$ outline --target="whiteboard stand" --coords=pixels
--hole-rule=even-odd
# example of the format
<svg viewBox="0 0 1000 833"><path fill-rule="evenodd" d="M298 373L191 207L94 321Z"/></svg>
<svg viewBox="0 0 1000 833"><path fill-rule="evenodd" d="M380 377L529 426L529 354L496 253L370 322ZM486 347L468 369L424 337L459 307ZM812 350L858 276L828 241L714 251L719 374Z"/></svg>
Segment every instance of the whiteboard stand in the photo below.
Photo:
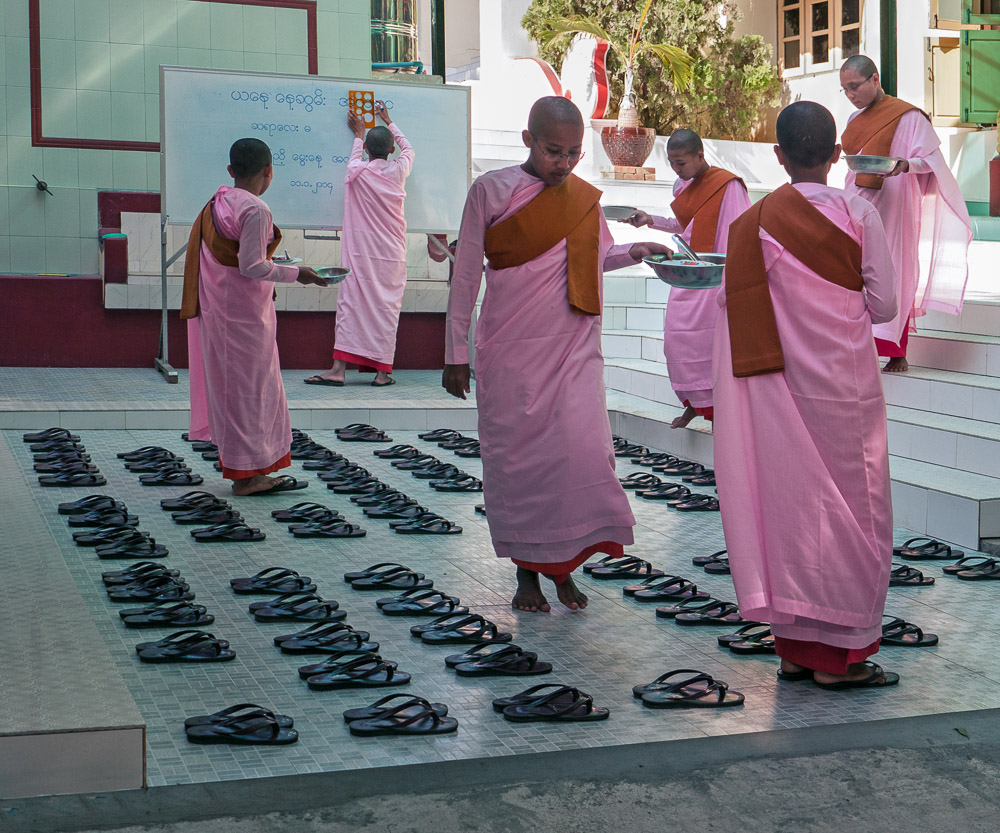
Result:
<svg viewBox="0 0 1000 833"><path fill-rule="evenodd" d="M167 256L167 218L165 214L161 220L161 315L159 349L158 355L154 362L154 367L165 379L170 384L177 384L179 380L177 371L169 364L168 347L168 305L167 282L167 270L186 250L186 244L169 258Z"/></svg>

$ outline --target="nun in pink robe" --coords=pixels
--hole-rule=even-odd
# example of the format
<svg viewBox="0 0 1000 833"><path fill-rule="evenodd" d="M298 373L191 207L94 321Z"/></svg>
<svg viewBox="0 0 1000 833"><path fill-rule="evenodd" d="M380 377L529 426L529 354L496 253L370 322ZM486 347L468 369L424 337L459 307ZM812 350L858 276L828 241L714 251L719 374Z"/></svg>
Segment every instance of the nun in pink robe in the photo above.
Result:
<svg viewBox="0 0 1000 833"><path fill-rule="evenodd" d="M399 317L406 280L406 227L404 215L405 181L411 172L414 156L413 149L397 126L392 122L388 126L401 153L396 159L362 160L363 140L355 138L346 172L342 264L352 272L338 287L335 348L333 358L388 373L392 372Z"/></svg>
<svg viewBox="0 0 1000 833"><path fill-rule="evenodd" d="M873 327L881 356L905 356L908 332L915 332L915 319L932 309L956 315L960 314L968 275L968 250L973 235L968 210L958 185L940 150L940 140L930 121L915 108L901 116L892 141L890 155L908 160L908 172L884 178L881 190L857 186L855 172L848 173L844 189L869 201L879 212L889 245L897 280L898 313L890 320ZM865 110L857 110L847 119L849 123Z"/></svg>
<svg viewBox="0 0 1000 833"><path fill-rule="evenodd" d="M265 201L245 190L222 185L215 195L212 212L217 232L227 238L239 241L239 268L225 267L214 258L203 241L201 248L199 295L199 314L196 320L201 356L201 375L195 369L190 375L192 414L200 397L204 397L211 437L218 446L224 477L235 480L272 472L290 465L291 430L276 341L276 317L273 300L274 283L294 283L298 276L298 267L274 264L265 251L274 236L273 220ZM204 380L204 389L198 389L198 376Z"/></svg>
<svg viewBox="0 0 1000 833"><path fill-rule="evenodd" d="M476 330L476 391L487 516L496 556L513 560L517 565L564 582L579 563L594 552L618 554L633 541L634 516L617 477L605 393L601 347L601 317L575 314L567 300L567 254L565 240L523 266L499 270L486 267L486 290ZM468 334L482 278L485 230L518 211L545 187L542 180L515 166L486 173L472 185L465 207L449 301L446 336L446 364L459 365L469 363ZM599 253L606 271L635 263L625 246L615 246L602 215Z"/></svg>
<svg viewBox="0 0 1000 833"><path fill-rule="evenodd" d="M849 193L811 182L793 185L824 215L861 244L864 293L844 289L813 273L761 228L764 261L785 363L784 372L734 378L724 289L715 294L722 308L715 334L714 364L715 386L714 458L723 525L740 611L746 619L768 622L776 639L814 644L778 654L799 665L806 650L805 667L836 674L877 651L892 556L892 520L885 403L871 328L896 316L895 275L879 217L871 204Z"/></svg>
<svg viewBox="0 0 1000 833"><path fill-rule="evenodd" d="M664 319L664 351L670 382L675 394L682 404L689 405L701 415L711 418L713 402L712 387L712 357L714 332L718 315L718 307L713 293L671 286ZM726 187L721 203L713 252L725 254L727 247L729 224L751 206L746 186L740 180L733 180ZM673 234L680 234L689 245L694 225L693 219L685 229L676 218L652 216L651 228ZM684 180L678 176L672 188L675 198L695 180Z"/></svg>

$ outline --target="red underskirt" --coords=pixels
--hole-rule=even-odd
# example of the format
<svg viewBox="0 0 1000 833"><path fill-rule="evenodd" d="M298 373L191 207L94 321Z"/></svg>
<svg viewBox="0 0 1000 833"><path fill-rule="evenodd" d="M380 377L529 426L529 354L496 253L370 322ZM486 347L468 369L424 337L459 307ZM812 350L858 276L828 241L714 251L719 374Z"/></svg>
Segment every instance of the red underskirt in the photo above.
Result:
<svg viewBox="0 0 1000 833"><path fill-rule="evenodd" d="M284 456L274 463L269 466L260 469L252 470L237 470L228 468L222 463L222 474L225 479L236 480L240 480L250 478L257 475L265 475L280 469L291 466L290 450Z"/></svg>
<svg viewBox="0 0 1000 833"><path fill-rule="evenodd" d="M897 357L905 357L908 343L909 331L907 327L903 334L899 345L883 339L875 338L875 342L878 356L890 358Z"/></svg>
<svg viewBox="0 0 1000 833"><path fill-rule="evenodd" d="M714 421L714 407L710 406L706 408L692 406L689 400L684 400L682 404L686 407L692 407L696 414L704 418L709 421Z"/></svg>
<svg viewBox="0 0 1000 833"><path fill-rule="evenodd" d="M777 655L787 661L811 670L832 674L845 674L850 664L862 662L879 651L880 639L865 648L859 649L840 648L817 642L795 640L775 636L775 647Z"/></svg>
<svg viewBox="0 0 1000 833"><path fill-rule="evenodd" d="M524 569L551 577L557 585L565 583L569 579L570 574L594 555L600 553L621 558L624 554L624 548L622 544L608 541L604 541L586 548L573 558L563 562L549 563L541 563L524 561L517 559L511 559L515 565Z"/></svg>
<svg viewBox="0 0 1000 833"><path fill-rule="evenodd" d="M392 373L393 368L391 364L386 364L347 352L335 349L333 353L333 359L357 364L358 372L372 372L381 371L387 373Z"/></svg>

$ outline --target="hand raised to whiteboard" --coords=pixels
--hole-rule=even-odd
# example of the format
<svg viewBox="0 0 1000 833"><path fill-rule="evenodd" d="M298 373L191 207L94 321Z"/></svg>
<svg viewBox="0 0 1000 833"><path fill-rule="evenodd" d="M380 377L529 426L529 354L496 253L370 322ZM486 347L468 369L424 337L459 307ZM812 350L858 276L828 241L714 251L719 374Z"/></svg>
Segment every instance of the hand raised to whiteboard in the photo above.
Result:
<svg viewBox="0 0 1000 833"><path fill-rule="evenodd" d="M348 116L348 125L355 137L355 138L364 140L365 135L365 129L364 122L354 111L349 111Z"/></svg>
<svg viewBox="0 0 1000 833"><path fill-rule="evenodd" d="M375 114L387 125L391 124L392 120L388 113L385 103L381 100L376 100L374 107Z"/></svg>
<svg viewBox="0 0 1000 833"><path fill-rule="evenodd" d="M330 279L320 276L312 267L304 266L299 266L296 281L301 284L308 285L315 285L325 287L330 286Z"/></svg>

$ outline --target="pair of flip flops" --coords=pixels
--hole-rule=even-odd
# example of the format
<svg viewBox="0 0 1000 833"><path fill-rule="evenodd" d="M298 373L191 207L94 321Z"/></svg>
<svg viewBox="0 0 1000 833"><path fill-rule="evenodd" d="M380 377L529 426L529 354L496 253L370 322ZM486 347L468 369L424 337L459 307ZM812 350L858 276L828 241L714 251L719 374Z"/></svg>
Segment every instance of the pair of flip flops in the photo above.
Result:
<svg viewBox="0 0 1000 833"><path fill-rule="evenodd" d="M483 642L491 642L510 643L514 637L511 633L500 631L497 625L479 614L465 613L452 613L441 616L426 624L415 625L410 628L411 635L421 638L426 644L473 644Z"/></svg>
<svg viewBox="0 0 1000 833"><path fill-rule="evenodd" d="M152 487L158 486L201 485L205 479L200 475L192 472L188 466L182 467L166 471L140 475L139 481L142 486Z"/></svg>
<svg viewBox="0 0 1000 833"><path fill-rule="evenodd" d="M179 525L205 525L216 526L220 524L245 521L243 515L221 500L218 504L204 506L197 509L172 513L172 520Z"/></svg>
<svg viewBox="0 0 1000 833"><path fill-rule="evenodd" d="M720 511L720 506L718 498L709 495L693 494L686 499L675 503L670 504L674 509L684 512L715 512Z"/></svg>
<svg viewBox="0 0 1000 833"><path fill-rule="evenodd" d="M692 598L674 605L658 607L656 611L656 617L672 619L679 625L688 626L741 626L749 623L743 618L736 604L712 598Z"/></svg>
<svg viewBox="0 0 1000 833"><path fill-rule="evenodd" d="M216 618L208 612L206 606L194 604L190 601L161 601L139 607L120 610L119 614L125 626L131 628L196 627L213 624Z"/></svg>
<svg viewBox="0 0 1000 833"><path fill-rule="evenodd" d="M95 554L102 559L136 558L145 559L156 559L166 557L170 551L163 545L157 543L148 533L132 528L130 532L117 536L111 540L95 540ZM77 544L81 544L85 541L92 542L96 539L83 537L76 540Z"/></svg>
<svg viewBox="0 0 1000 833"><path fill-rule="evenodd" d="M342 713L352 735L368 737L386 735L432 735L445 734L457 731L459 725L457 720L448 716L447 704L433 703L423 698L399 693L382 698L366 707L346 710Z"/></svg>
<svg viewBox="0 0 1000 833"><path fill-rule="evenodd" d="M386 433L370 425L364 424L352 424L336 430L336 435L341 441L354 442L391 442L392 440Z"/></svg>
<svg viewBox="0 0 1000 833"><path fill-rule="evenodd" d="M904 560L956 560L965 556L965 552L938 540L925 537L916 537L908 540L900 547L894 547L893 555Z"/></svg>
<svg viewBox="0 0 1000 833"><path fill-rule="evenodd" d="M370 641L370 633L366 631L359 631L344 622L316 623L296 633L275 637L274 642L282 653L294 655L311 654L319 654L335 656L343 656L368 652L377 652L380 647L378 642Z"/></svg>
<svg viewBox="0 0 1000 833"><path fill-rule="evenodd" d="M590 574L592 578L603 580L634 579L646 579L665 575L663 571L653 567L651 563L633 556L626 556L617 557L609 556L598 561L583 565L584 572Z"/></svg>
<svg viewBox="0 0 1000 833"><path fill-rule="evenodd" d="M692 582L679 576L669 575L661 575L648 578L639 584L627 585L622 588L624 596L631 597L637 601L646 603L655 602L678 602L688 599L699 598L706 599L710 597L706 594L699 592L697 586Z"/></svg>
<svg viewBox="0 0 1000 833"><path fill-rule="evenodd" d="M965 581L987 581L1000 580L1000 560L985 556L966 556L961 558L954 564L943 567L942 571L947 575L954 575L959 579Z"/></svg>
<svg viewBox="0 0 1000 833"><path fill-rule="evenodd" d="M903 564L898 564L893 562L890 573L889 587L920 587L931 586L935 584L934 577L925 576L921 571L909 565Z"/></svg>
<svg viewBox="0 0 1000 833"><path fill-rule="evenodd" d="M111 525L80 530L72 533L73 540L77 546L94 547L113 543L131 537L137 532L144 536L148 536L147 532L137 530L137 527L131 524L111 524Z"/></svg>
<svg viewBox="0 0 1000 833"><path fill-rule="evenodd" d="M655 475L643 472L635 472L618 479L623 488L629 490L650 490L656 487L663 485L663 480Z"/></svg>
<svg viewBox="0 0 1000 833"><path fill-rule="evenodd" d="M267 567L249 577L231 579L230 584L234 593L241 595L278 594L312 592L316 590L316 586L309 577L300 575L297 571L283 567Z"/></svg>
<svg viewBox="0 0 1000 833"><path fill-rule="evenodd" d="M774 639L768 624L755 622L751 622L738 629L735 633L717 637L718 644L729 649L732 653L740 655L772 655L776 654Z"/></svg>
<svg viewBox="0 0 1000 833"><path fill-rule="evenodd" d="M433 581L401 564L392 562L382 562L359 571L353 571L343 574L344 581L356 590L396 590L429 589L433 587Z"/></svg>
<svg viewBox="0 0 1000 833"><path fill-rule="evenodd" d="M398 663L384 660L378 652L364 652L332 656L320 663L299 667L300 678L304 679L311 690L325 690L355 688L374 688L404 685L409 683L411 678L410 674L398 671Z"/></svg>
<svg viewBox="0 0 1000 833"><path fill-rule="evenodd" d="M209 506L217 506L221 505L230 506L226 501L209 492L193 490L174 498L165 498L160 500L161 510L173 512L186 512Z"/></svg>
<svg viewBox="0 0 1000 833"><path fill-rule="evenodd" d="M463 533L463 528L451 521L435 513L426 512L408 521L396 521L390 523L390 527L398 534L423 535L455 535Z"/></svg>
<svg viewBox="0 0 1000 833"><path fill-rule="evenodd" d="M265 540L266 536L260 529L251 527L243 521L231 521L191 531L191 535L198 543L247 543Z"/></svg>
<svg viewBox="0 0 1000 833"><path fill-rule="evenodd" d="M103 486L107 484L106 478L98 472L70 470L55 474L47 474L39 475L38 480L40 486L47 487L80 487Z"/></svg>
<svg viewBox="0 0 1000 833"><path fill-rule="evenodd" d="M134 526L138 525L138 516L129 513L125 504L119 506L102 508L69 516L67 522L69 526L74 528L87 527Z"/></svg>
<svg viewBox="0 0 1000 833"><path fill-rule="evenodd" d="M377 600L376 605L380 612L388 616L406 616L410 617L425 616L439 617L445 615L464 614L469 612L468 608L460 605L460 599L446 594L438 590L430 589L411 589L393 597L389 597Z"/></svg>
<svg viewBox="0 0 1000 833"><path fill-rule="evenodd" d="M373 451L373 455L382 459L387 459L391 460L400 459L410 459L414 457L420 456L424 453L412 445L398 444L386 449L378 449Z"/></svg>
<svg viewBox="0 0 1000 833"><path fill-rule="evenodd" d="M730 575L731 572L727 550L722 550L707 556L701 556L692 558L692 563L696 566L702 567L706 573L716 575Z"/></svg>
<svg viewBox="0 0 1000 833"><path fill-rule="evenodd" d="M269 600L249 603L248 609L257 622L298 622L321 623L339 622L346 618L346 612L339 609L339 602L326 600L313 591L286 593Z"/></svg>
<svg viewBox="0 0 1000 833"><path fill-rule="evenodd" d="M129 584L135 581L142 580L156 576L164 575L176 578L180 575L178 570L169 569L161 563L146 560L140 561L120 570L102 572L102 582L109 587Z"/></svg>
<svg viewBox="0 0 1000 833"><path fill-rule="evenodd" d="M936 634L924 633L921 628L900 618L889 615L883 615L881 644L902 647L930 647L938 644L939 638Z"/></svg>
<svg viewBox="0 0 1000 833"><path fill-rule="evenodd" d="M595 706L592 696L575 687L556 683L533 686L509 697L496 698L492 701L493 709L510 722L591 722L605 720L610 716L610 709Z"/></svg>
<svg viewBox="0 0 1000 833"><path fill-rule="evenodd" d="M632 443L620 437L613 436L612 439L614 454L617 457L636 457L648 454L649 449L641 445Z"/></svg>
<svg viewBox="0 0 1000 833"><path fill-rule="evenodd" d="M334 518L334 519L289 525L289 531L297 538L332 538L337 539L366 537L367 531L358 525L350 523L342 518Z"/></svg>
<svg viewBox="0 0 1000 833"><path fill-rule="evenodd" d="M145 602L149 603L191 601L196 597L190 590L190 585L178 575L170 575L164 570L157 574L144 576L124 584L107 585L107 595L112 602Z"/></svg>
<svg viewBox="0 0 1000 833"><path fill-rule="evenodd" d="M438 480L432 480L429 485L434 489L438 491L449 492L483 492L483 484L481 480L468 474L463 473L450 479Z"/></svg>
<svg viewBox="0 0 1000 833"><path fill-rule="evenodd" d="M297 742L299 737L291 717L279 714L255 704L238 704L212 714L192 717L185 720L185 732L188 740L193 743L204 744L256 745L287 745Z"/></svg>
<svg viewBox="0 0 1000 833"><path fill-rule="evenodd" d="M271 515L277 522L307 523L331 520L342 517L341 513L326 506L315 502L300 502L286 509L272 510Z"/></svg>
<svg viewBox="0 0 1000 833"><path fill-rule="evenodd" d="M57 508L58 514L70 516L87 514L94 511L117 509L127 511L126 505L122 502L111 496L100 494L93 494L71 502L60 503Z"/></svg>
<svg viewBox="0 0 1000 833"><path fill-rule="evenodd" d="M263 497L286 492L303 490L308 487L310 481L304 480L300 480L290 475L281 475L271 479L271 485L266 489L250 493L245 497Z"/></svg>
<svg viewBox="0 0 1000 833"><path fill-rule="evenodd" d="M693 669L678 669L663 673L650 683L633 687L633 696L640 700L644 706L651 708L717 708L741 706L746 699L742 693L730 691L727 683L717 680L707 673Z"/></svg>
<svg viewBox="0 0 1000 833"><path fill-rule="evenodd" d="M29 432L22 435L22 440L26 443L30 443L35 444L55 441L80 442L80 435L72 434L68 429L57 427L52 427L36 432Z"/></svg>
<svg viewBox="0 0 1000 833"><path fill-rule="evenodd" d="M198 630L181 630L157 641L136 644L136 651L141 661L149 663L207 663L231 661L236 657L235 651L231 649L227 641L218 639L213 634Z"/></svg>
<svg viewBox="0 0 1000 833"><path fill-rule="evenodd" d="M505 676L532 676L550 673L554 667L549 662L539 661L537 653L524 651L521 647L513 644L504 644L503 647L486 652L481 656L470 656L471 652L466 652L469 658L461 662L446 663L446 666L452 668L459 676L474 677ZM473 652L481 646L492 646L496 643L488 642L477 645Z"/></svg>

